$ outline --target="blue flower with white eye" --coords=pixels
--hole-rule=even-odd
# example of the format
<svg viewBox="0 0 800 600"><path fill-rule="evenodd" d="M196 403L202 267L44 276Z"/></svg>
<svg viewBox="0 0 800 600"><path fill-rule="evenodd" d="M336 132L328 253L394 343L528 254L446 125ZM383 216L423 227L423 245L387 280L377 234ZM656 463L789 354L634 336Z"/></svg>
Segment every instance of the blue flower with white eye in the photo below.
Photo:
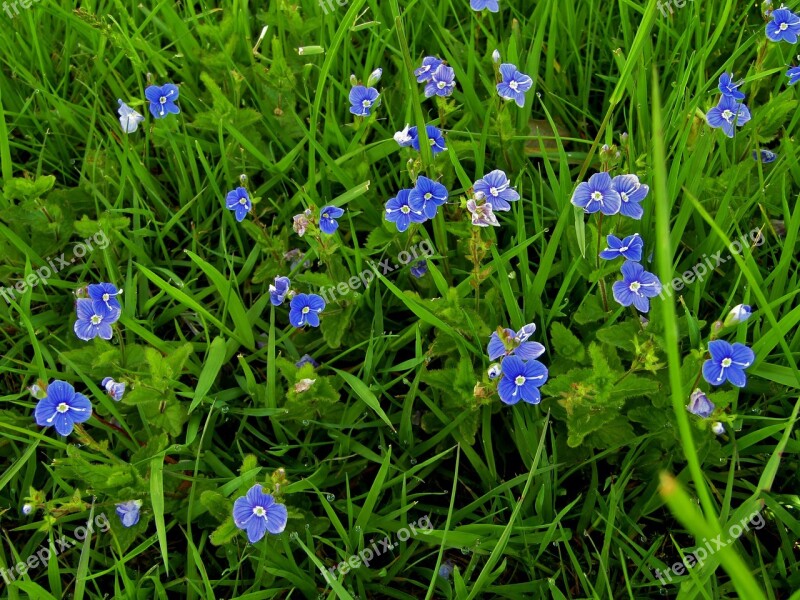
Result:
<svg viewBox="0 0 800 600"><path fill-rule="evenodd" d="M628 260L638 262L641 260L643 247L643 239L636 233L621 240L610 233L607 237L607 243L608 247L599 254L600 258L607 260L613 260L621 256Z"/></svg>
<svg viewBox="0 0 800 600"><path fill-rule="evenodd" d="M432 75L444 61L435 57L428 56L423 59L421 67L417 68L414 73L418 83L421 83L430 81Z"/></svg>
<svg viewBox="0 0 800 600"><path fill-rule="evenodd" d="M326 304L322 297L316 294L305 294L301 293L293 297L290 303L289 321L295 327L300 328L309 325L312 327L318 327L320 323L319 315L324 309Z"/></svg>
<svg viewBox="0 0 800 600"><path fill-rule="evenodd" d="M279 306L284 302L285 298L289 291L290 287L290 278L283 276L276 276L274 279L274 283L269 285L268 290L270 297L270 302L275 306Z"/></svg>
<svg viewBox="0 0 800 600"><path fill-rule="evenodd" d="M420 278L425 275L428 271L428 266L426 260L422 260L413 265L410 269L411 275L416 278Z"/></svg>
<svg viewBox="0 0 800 600"><path fill-rule="evenodd" d="M572 204L584 209L586 213L594 213L599 211L605 215L612 215L620 212L621 202L620 194L613 188L611 176L606 172L600 172L592 175L587 182L581 182L577 187L571 199Z"/></svg>
<svg viewBox="0 0 800 600"><path fill-rule="evenodd" d="M702 418L708 418L714 411L716 407L715 406L700 389L696 389L690 396L690 403L685 408L691 413Z"/></svg>
<svg viewBox="0 0 800 600"><path fill-rule="evenodd" d="M121 311L121 305L116 297L123 292L111 283L101 283L99 284L91 284L87 286L87 291L88 295L95 304L102 304L110 311Z"/></svg>
<svg viewBox="0 0 800 600"><path fill-rule="evenodd" d="M75 424L82 423L88 420L92 413L92 405L88 398L82 394L75 392L74 387L68 383L60 380L55 380L47 386L47 396L40 400L35 407L34 416L37 425L44 427L54 426L59 435L66 436L72 433Z"/></svg>
<svg viewBox="0 0 800 600"><path fill-rule="evenodd" d="M800 81L800 66L794 66L787 69L786 76L790 78L788 85L794 85Z"/></svg>
<svg viewBox="0 0 800 600"><path fill-rule="evenodd" d="M638 177L632 174L627 174L614 177L611 182L611 189L619 194L621 203L620 204L619 213L628 217L639 220L642 218L644 210L640 204L648 194L649 190L648 186L640 183Z"/></svg>
<svg viewBox="0 0 800 600"><path fill-rule="evenodd" d="M722 128L727 137L732 138L734 135L735 125L740 127L748 122L751 118L749 110L746 106L729 97L722 96L717 106L709 109L706 115L706 119L709 125L713 128Z"/></svg>
<svg viewBox="0 0 800 600"><path fill-rule="evenodd" d="M433 155L435 155L447 149L445 143L444 137L440 129L431 125L427 125L425 129ZM411 146L415 151L420 151L420 144L417 127L410 127L407 133L411 138Z"/></svg>
<svg viewBox="0 0 800 600"><path fill-rule="evenodd" d="M424 176L418 176L415 187L410 191L409 200L409 204L422 204L422 211L427 219L433 219L437 213L438 207L446 203L448 196L448 192L444 185L428 178Z"/></svg>
<svg viewBox="0 0 800 600"><path fill-rule="evenodd" d="M450 96L453 92L455 85L455 74L454 69L441 63L432 74L430 80L425 87L424 91L425 97L439 96L444 97Z"/></svg>
<svg viewBox="0 0 800 600"><path fill-rule="evenodd" d="M515 65L506 63L500 65L499 70L502 81L495 86L500 97L507 101L512 100L520 107L524 107L525 99L525 93L531 89L533 82L530 76L519 71Z"/></svg>
<svg viewBox="0 0 800 600"><path fill-rule="evenodd" d="M116 504L115 511L119 517L123 526L127 528L132 527L138 523L140 518L140 509L142 505L142 501L137 499L119 503Z"/></svg>
<svg viewBox="0 0 800 600"><path fill-rule="evenodd" d="M144 117L139 113L131 108L120 99L118 99L119 106L118 111L120 123L122 128L125 133L134 133L138 128L139 123L143 121Z"/></svg>
<svg viewBox="0 0 800 600"><path fill-rule="evenodd" d="M720 76L719 81L718 88L722 95L728 97L732 98L735 100L742 100L745 98L745 94L737 89L742 85L743 81L735 82L733 80L733 74L725 72Z"/></svg>
<svg viewBox="0 0 800 600"><path fill-rule="evenodd" d="M510 356L503 360L503 369L502 378L498 385L498 392L502 401L510 405L516 404L520 400L532 404L537 404L541 402L541 395L539 389L548 379L548 369L540 362L536 360L530 360L526 362L515 356Z"/></svg>
<svg viewBox="0 0 800 600"><path fill-rule="evenodd" d="M493 211L509 211L511 207L508 202L519 200L520 196L516 190L511 187L511 183L504 171L497 169L487 174L473 184L473 188L476 193L482 194L487 204L491 205Z"/></svg>
<svg viewBox="0 0 800 600"><path fill-rule="evenodd" d="M646 271L639 263L628 260L622 266L621 271L623 279L614 283L612 287L613 296L618 303L626 307L632 304L641 312L649 312L649 298L657 296L661 293L662 287L661 283L655 275Z"/></svg>
<svg viewBox="0 0 800 600"><path fill-rule="evenodd" d="M249 489L245 496L240 497L234 502L233 513L234 523L239 529L246 530L249 543L255 543L261 540L267 532L276 535L284 531L288 520L288 512L286 506L276 502L272 494L265 494L261 485L257 484Z"/></svg>
<svg viewBox="0 0 800 600"><path fill-rule="evenodd" d="M320 212L319 226L322 232L331 235L338 229L339 225L337 221L344 213L344 210L338 207L328 205L322 208Z"/></svg>
<svg viewBox="0 0 800 600"><path fill-rule="evenodd" d="M535 359L542 355L545 351L544 346L537 342L531 342L527 341L535 331L535 324L531 323L524 326L516 333L511 329L507 328L503 329L499 329L491 334L487 349L488 359L493 361L501 357L516 356L523 360L528 360Z"/></svg>
<svg viewBox="0 0 800 600"><path fill-rule="evenodd" d="M385 206L385 220L395 223L398 232L402 232L406 231L411 223L421 223L427 220L423 211L424 206L421 199L411 199L411 189L403 189L398 192L397 196L388 200Z"/></svg>
<svg viewBox="0 0 800 600"><path fill-rule="evenodd" d="M365 117L371 114L370 110L377 101L380 95L376 88L370 87L369 88L362 85L356 85L351 90L349 94L349 100L351 104L350 112L355 115Z"/></svg>
<svg viewBox="0 0 800 600"><path fill-rule="evenodd" d="M487 9L491 12L495 13L499 12L499 4L498 0L470 0L470 5L472 10L479 11Z"/></svg>
<svg viewBox="0 0 800 600"><path fill-rule="evenodd" d="M126 384L117 382L112 377L107 377L103 379L101 384L111 398L116 401L120 401L124 394L126 388Z"/></svg>
<svg viewBox="0 0 800 600"><path fill-rule="evenodd" d="M252 208L252 203L246 188L242 187L238 187L234 190L229 192L226 197L226 207L230 210L234 211L236 220L239 222L243 221L246 216Z"/></svg>
<svg viewBox="0 0 800 600"><path fill-rule="evenodd" d="M76 307L77 319L74 325L74 331L77 337L84 341L88 341L96 337L106 340L110 340L112 336L112 330L111 325L119 319L120 311L108 309L102 301L97 303L87 297L76 300Z"/></svg>
<svg viewBox="0 0 800 600"><path fill-rule="evenodd" d="M154 118L164 118L169 114L176 114L180 113L180 109L175 103L179 96L179 90L177 86L173 84L166 84L162 86L152 85L145 89L145 96L150 103L149 109Z"/></svg>
<svg viewBox="0 0 800 600"><path fill-rule="evenodd" d="M773 162L777 159L777 154L769 150L765 149L761 149L760 152L752 151L752 158L757 161L759 160L763 163L767 164Z"/></svg>
<svg viewBox="0 0 800 600"><path fill-rule="evenodd" d="M782 7L773 11L771 15L772 19L766 26L766 35L771 41L776 42L784 41L792 44L796 43L800 34L800 17L785 7Z"/></svg>
<svg viewBox="0 0 800 600"><path fill-rule="evenodd" d="M746 385L746 378L745 369L752 365L755 359L753 351L745 345L740 343L731 344L723 340L709 341L708 350L712 357L705 361L702 367L702 373L705 380L710 384L716 386L720 385L727 380L733 385L741 388Z"/></svg>

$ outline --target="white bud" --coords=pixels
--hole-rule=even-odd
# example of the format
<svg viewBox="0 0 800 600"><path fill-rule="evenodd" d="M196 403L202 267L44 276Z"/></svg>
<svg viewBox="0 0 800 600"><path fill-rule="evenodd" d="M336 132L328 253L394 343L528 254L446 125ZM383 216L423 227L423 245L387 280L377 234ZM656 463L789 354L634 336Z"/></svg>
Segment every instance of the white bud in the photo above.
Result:
<svg viewBox="0 0 800 600"><path fill-rule="evenodd" d="M714 422L712 425L712 431L717 435L721 435L725 433L725 429L722 423L720 422Z"/></svg>
<svg viewBox="0 0 800 600"><path fill-rule="evenodd" d="M23 505L22 509L22 513L25 515L30 515L33 510L33 505L29 503L27 503Z"/></svg>
<svg viewBox="0 0 800 600"><path fill-rule="evenodd" d="M380 81L382 74L382 69L377 67L370 75L367 83L367 87L371 87L375 85Z"/></svg>
<svg viewBox="0 0 800 600"><path fill-rule="evenodd" d="M495 379L501 375L501 365L498 363L493 363L488 370L488 375L490 379Z"/></svg>
<svg viewBox="0 0 800 600"><path fill-rule="evenodd" d="M495 49L492 54L492 59L495 64L499 64L501 60L501 56L499 50Z"/></svg>

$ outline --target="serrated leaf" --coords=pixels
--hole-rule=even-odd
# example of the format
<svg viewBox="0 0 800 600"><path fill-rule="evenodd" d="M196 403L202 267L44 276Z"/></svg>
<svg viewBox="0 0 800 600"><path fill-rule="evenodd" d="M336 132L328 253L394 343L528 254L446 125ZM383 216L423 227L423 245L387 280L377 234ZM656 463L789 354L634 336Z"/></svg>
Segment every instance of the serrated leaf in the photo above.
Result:
<svg viewBox="0 0 800 600"><path fill-rule="evenodd" d="M576 362L581 362L585 360L586 353L583 345L579 339L563 325L557 321L552 323L550 333L552 343L556 354L563 357Z"/></svg>
<svg viewBox="0 0 800 600"><path fill-rule="evenodd" d="M209 539L214 546L220 546L229 543L240 530L236 526L231 515L224 523L223 523L212 532Z"/></svg>
<svg viewBox="0 0 800 600"><path fill-rule="evenodd" d="M599 298L596 295L592 294L586 296L573 317L576 323L583 325L601 320L605 318L605 314Z"/></svg>

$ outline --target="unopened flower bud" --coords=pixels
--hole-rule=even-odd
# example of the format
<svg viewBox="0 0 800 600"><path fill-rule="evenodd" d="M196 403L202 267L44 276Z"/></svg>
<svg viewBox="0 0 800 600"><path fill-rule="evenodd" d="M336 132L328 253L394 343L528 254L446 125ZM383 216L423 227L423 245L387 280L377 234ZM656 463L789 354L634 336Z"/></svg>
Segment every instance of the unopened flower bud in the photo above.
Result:
<svg viewBox="0 0 800 600"><path fill-rule="evenodd" d="M725 433L725 429L724 425L720 422L714 422L712 425L712 431L717 435L721 435Z"/></svg>
<svg viewBox="0 0 800 600"><path fill-rule="evenodd" d="M492 59L495 64L499 64L501 60L501 56L499 50L495 49L492 54Z"/></svg>
<svg viewBox="0 0 800 600"><path fill-rule="evenodd" d="M382 69L377 67L370 75L367 83L367 87L371 87L375 85L380 81L382 74Z"/></svg>
<svg viewBox="0 0 800 600"><path fill-rule="evenodd" d="M725 319L724 326L731 326L745 321L751 316L751 307L748 305L739 304L732 309L731 310Z"/></svg>
<svg viewBox="0 0 800 600"><path fill-rule="evenodd" d="M498 363L493 363L488 370L488 375L490 379L495 379L501 375L501 365Z"/></svg>

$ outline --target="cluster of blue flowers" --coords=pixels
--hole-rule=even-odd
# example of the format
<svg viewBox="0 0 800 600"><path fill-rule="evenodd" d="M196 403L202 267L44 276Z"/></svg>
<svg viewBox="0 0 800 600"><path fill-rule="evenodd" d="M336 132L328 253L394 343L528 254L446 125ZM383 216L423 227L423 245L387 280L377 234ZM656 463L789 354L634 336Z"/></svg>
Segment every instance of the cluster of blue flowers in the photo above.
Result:
<svg viewBox="0 0 800 600"><path fill-rule="evenodd" d="M634 219L640 220L643 214L642 201L647 195L650 187L641 183L636 175L630 174L620 175L613 178L606 172L599 172L591 176L588 181L579 183L571 199L572 204L581 208L587 213L600 213L607 216L613 215L618 213Z"/></svg>
<svg viewBox="0 0 800 600"><path fill-rule="evenodd" d="M179 97L179 90L176 85L169 83L162 86L154 85L148 86L145 90L145 96L149 104L149 109L154 118L158 119L165 118L168 114L180 114L180 109L175 103ZM138 125L143 121L144 117L118 98L118 111L121 128L127 133L133 133L138 129Z"/></svg>
<svg viewBox="0 0 800 600"><path fill-rule="evenodd" d="M288 277L278 275L268 289L272 306L281 306L287 297L290 299L289 321L294 327L301 328L305 326L318 327L320 323L319 315L325 309L326 304L323 298L316 294L295 293L290 288L290 281Z"/></svg>
<svg viewBox="0 0 800 600"><path fill-rule="evenodd" d="M489 360L494 361L500 358L500 362L494 363L490 366L488 372L490 379L495 379L502 376L498 384L498 394L504 403L512 405L522 400L530 404L537 404L541 402L541 395L539 389L548 379L548 368L537 360L545 351L544 346L538 342L528 341L536 330L535 324L529 323L516 332L511 329L499 327L490 337L487 349Z"/></svg>
<svg viewBox="0 0 800 600"><path fill-rule="evenodd" d="M708 124L714 128L722 128L723 132L730 138L734 137L735 126L742 126L751 120L751 116L749 110L743 101L746 95L737 89L742 85L743 81L734 82L732 73L724 73L720 76L718 87L721 94L718 104L707 112L706 117Z"/></svg>
<svg viewBox="0 0 800 600"><path fill-rule="evenodd" d="M107 283L89 284L86 289L89 298L77 298L75 306L77 315L77 319L74 325L74 331L78 338L84 341L88 341L96 337L106 340L110 340L113 334L111 325L119 319L121 312L121 306L116 296L122 293L113 284Z"/></svg>

